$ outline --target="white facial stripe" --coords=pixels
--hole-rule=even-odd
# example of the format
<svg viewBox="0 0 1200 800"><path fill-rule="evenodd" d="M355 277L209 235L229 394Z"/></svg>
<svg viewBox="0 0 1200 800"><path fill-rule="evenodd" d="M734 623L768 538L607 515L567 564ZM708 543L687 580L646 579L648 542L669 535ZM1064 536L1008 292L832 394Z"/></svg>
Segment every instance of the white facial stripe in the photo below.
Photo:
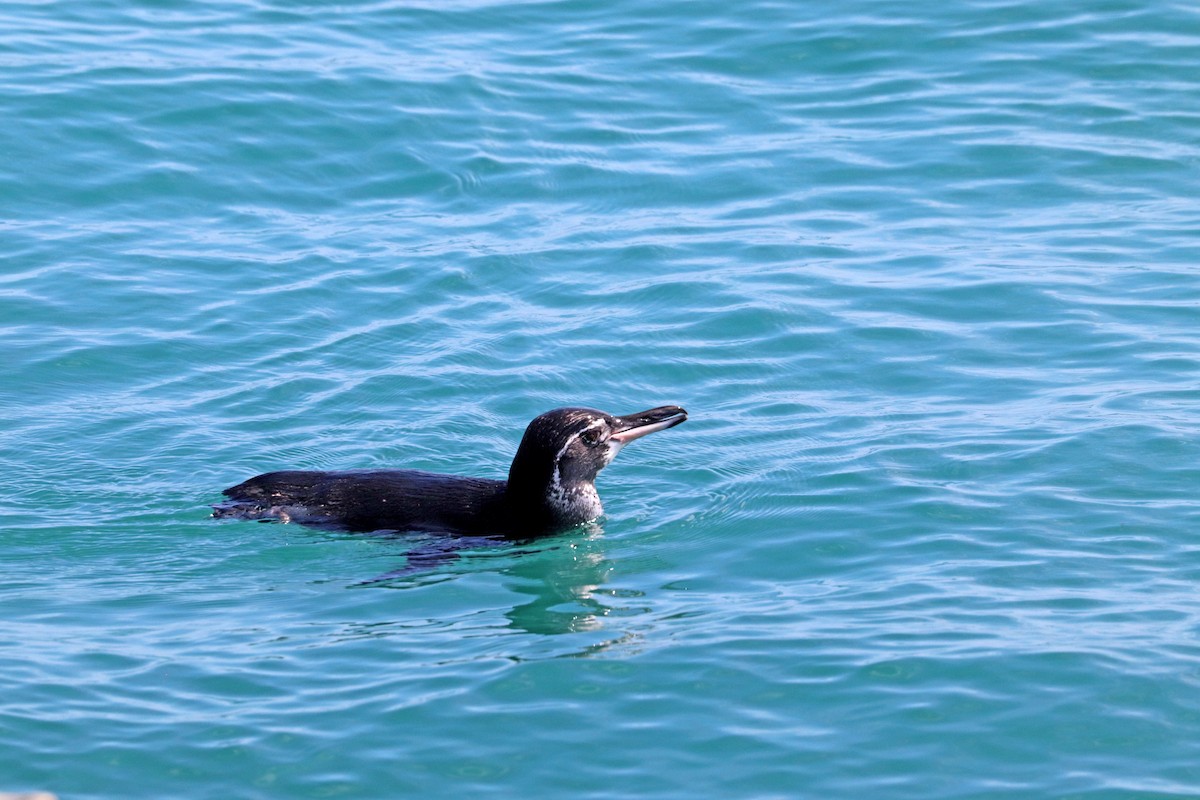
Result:
<svg viewBox="0 0 1200 800"><path fill-rule="evenodd" d="M562 492L561 476L559 464L563 456L577 436L571 436L555 456L551 482L551 489L560 493Z"/></svg>
<svg viewBox="0 0 1200 800"><path fill-rule="evenodd" d="M597 419L569 437L566 442L555 455L552 477L552 487L562 492L560 465L561 460L573 443L585 432L607 426L607 422L602 419ZM608 442L608 451L605 464L609 463L619 451L623 443L610 438Z"/></svg>

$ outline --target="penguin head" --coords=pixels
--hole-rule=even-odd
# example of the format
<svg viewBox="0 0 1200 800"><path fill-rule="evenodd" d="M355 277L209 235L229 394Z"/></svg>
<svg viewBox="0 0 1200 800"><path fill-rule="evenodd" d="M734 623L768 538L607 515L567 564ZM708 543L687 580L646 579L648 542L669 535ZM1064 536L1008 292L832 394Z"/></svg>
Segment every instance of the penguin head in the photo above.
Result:
<svg viewBox="0 0 1200 800"><path fill-rule="evenodd" d="M624 416L615 416L594 409L573 407L555 409L538 416L528 425L509 472L509 485L523 495L537 494L543 498L553 516L563 523L576 524L593 519L604 512L593 483L599 472L612 461L624 445L642 436L680 424L687 419L686 410L676 406L663 406Z"/></svg>

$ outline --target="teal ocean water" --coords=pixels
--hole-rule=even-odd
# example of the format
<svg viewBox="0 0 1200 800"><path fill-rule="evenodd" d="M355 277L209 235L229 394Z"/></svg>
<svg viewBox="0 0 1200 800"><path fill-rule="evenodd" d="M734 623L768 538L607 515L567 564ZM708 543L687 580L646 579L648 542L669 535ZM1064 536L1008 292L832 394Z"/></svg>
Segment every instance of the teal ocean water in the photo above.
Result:
<svg viewBox="0 0 1200 800"><path fill-rule="evenodd" d="M576 798L1174 798L1200 795L1200 13L1192 3L852 2L352 2L48 2L0 8L0 469L0 791L43 789L65 798L571 797ZM669 402L687 407L689 423L630 445L599 480L607 518L531 545L476 547L452 562L369 585L429 538L365 536L208 518L222 488L267 469L398 466L502 478L526 422L553 406L582 403L621 414Z"/></svg>

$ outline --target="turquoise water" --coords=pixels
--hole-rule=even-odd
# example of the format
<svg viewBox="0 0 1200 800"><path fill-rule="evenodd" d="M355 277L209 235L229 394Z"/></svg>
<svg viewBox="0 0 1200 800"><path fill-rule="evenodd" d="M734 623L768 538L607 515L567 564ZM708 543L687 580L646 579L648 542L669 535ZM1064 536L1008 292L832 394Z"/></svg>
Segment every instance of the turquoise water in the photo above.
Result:
<svg viewBox="0 0 1200 800"><path fill-rule="evenodd" d="M0 11L0 466L0 790L43 789L70 797L1159 798L1200 796L1200 11L1181 3L648 2L10 3ZM268 469L404 466L501 478L527 420L550 407L587 403L620 414L668 402L689 408L689 423L630 445L600 479L606 519L530 546L476 547L449 564L365 586L429 542L208 519L221 488Z"/></svg>

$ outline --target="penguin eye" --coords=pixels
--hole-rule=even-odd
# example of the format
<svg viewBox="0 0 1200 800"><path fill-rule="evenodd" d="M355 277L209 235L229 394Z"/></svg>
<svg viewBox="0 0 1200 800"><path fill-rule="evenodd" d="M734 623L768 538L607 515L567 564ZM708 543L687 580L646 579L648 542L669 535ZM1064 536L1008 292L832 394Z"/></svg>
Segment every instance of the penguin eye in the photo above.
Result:
<svg viewBox="0 0 1200 800"><path fill-rule="evenodd" d="M581 439L587 446L592 447L596 446L600 440L600 435L598 431L594 429L590 429L583 432L580 436Z"/></svg>

